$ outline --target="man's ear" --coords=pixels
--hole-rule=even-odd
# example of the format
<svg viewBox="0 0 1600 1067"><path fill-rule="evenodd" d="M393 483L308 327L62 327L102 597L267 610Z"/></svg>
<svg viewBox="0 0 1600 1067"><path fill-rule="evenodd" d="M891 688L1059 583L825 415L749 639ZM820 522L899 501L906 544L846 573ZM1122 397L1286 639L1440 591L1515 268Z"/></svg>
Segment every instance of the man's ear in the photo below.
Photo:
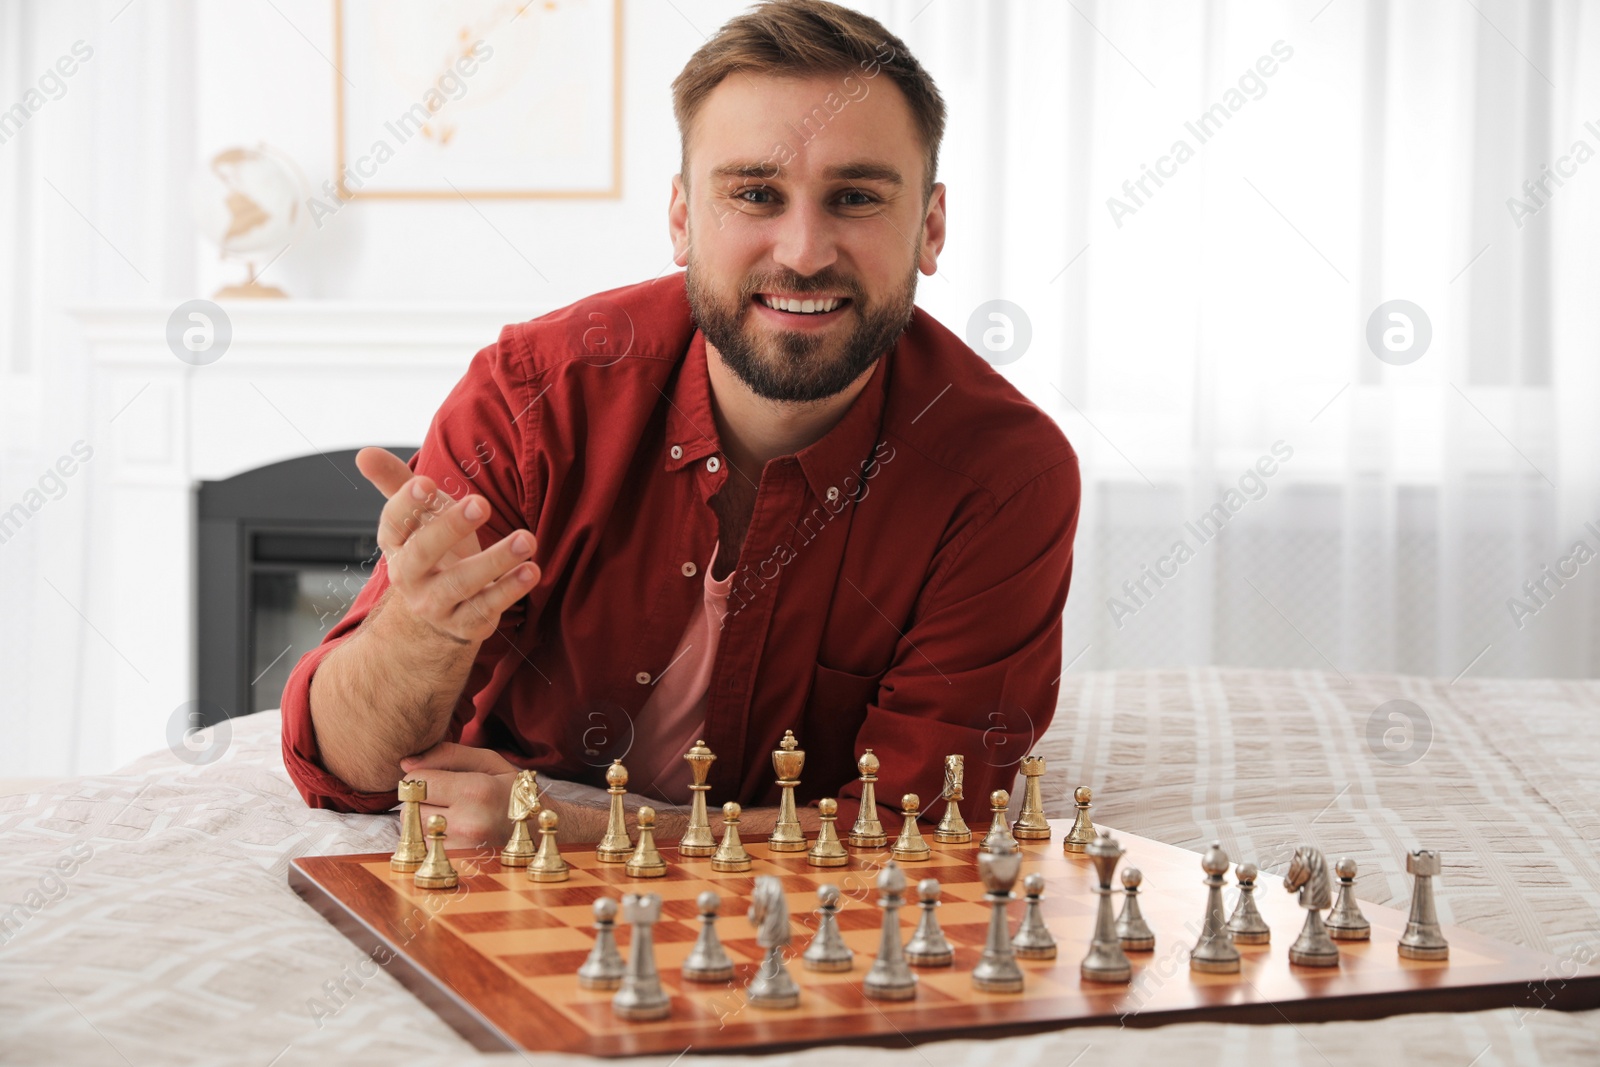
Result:
<svg viewBox="0 0 1600 1067"><path fill-rule="evenodd" d="M682 268L687 266L689 245L688 222L688 193L686 184L681 173L672 176L668 218L670 235L674 251L674 263Z"/></svg>
<svg viewBox="0 0 1600 1067"><path fill-rule="evenodd" d="M936 183L931 193L923 226L923 239L919 248L917 267L924 274L932 277L937 271L937 258L942 250L946 237L945 196L947 187L942 183Z"/></svg>

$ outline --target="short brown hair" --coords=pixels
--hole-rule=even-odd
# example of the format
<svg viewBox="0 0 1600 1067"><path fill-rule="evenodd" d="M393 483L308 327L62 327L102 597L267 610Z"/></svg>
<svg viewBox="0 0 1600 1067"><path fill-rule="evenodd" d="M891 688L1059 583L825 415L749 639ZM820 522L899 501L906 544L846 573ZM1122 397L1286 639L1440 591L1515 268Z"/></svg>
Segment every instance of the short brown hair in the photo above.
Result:
<svg viewBox="0 0 1600 1067"><path fill-rule="evenodd" d="M730 20L694 54L672 84L675 116L680 130L681 164L685 184L688 180L688 141L691 124L710 92L728 76L738 72L789 77L803 77L861 72L870 78L886 72L907 100L924 147L924 200L931 196L946 116L945 104L934 82L903 42L875 19L827 0L769 0Z"/></svg>

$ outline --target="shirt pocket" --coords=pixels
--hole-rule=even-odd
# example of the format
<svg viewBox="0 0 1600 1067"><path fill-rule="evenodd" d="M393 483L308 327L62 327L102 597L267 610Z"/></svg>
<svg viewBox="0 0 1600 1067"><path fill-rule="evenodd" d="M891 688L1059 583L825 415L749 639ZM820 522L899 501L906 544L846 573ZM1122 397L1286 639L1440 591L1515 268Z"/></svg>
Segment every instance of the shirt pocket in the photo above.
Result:
<svg viewBox="0 0 1600 1067"><path fill-rule="evenodd" d="M879 693L881 675L860 675L828 667L818 662L814 667L811 692L807 702L808 718L826 721L858 724L864 720L868 703L875 703Z"/></svg>

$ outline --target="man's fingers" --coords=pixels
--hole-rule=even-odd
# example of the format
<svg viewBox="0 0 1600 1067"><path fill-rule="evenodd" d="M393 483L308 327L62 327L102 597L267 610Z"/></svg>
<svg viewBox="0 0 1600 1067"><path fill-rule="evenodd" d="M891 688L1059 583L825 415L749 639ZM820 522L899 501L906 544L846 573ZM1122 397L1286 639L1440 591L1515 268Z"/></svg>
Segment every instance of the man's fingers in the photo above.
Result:
<svg viewBox="0 0 1600 1067"><path fill-rule="evenodd" d="M447 496L436 492L433 481L425 476L419 475L409 479L384 505L379 518L378 543L386 555L392 555L452 502Z"/></svg>
<svg viewBox="0 0 1600 1067"><path fill-rule="evenodd" d="M458 591L457 604L470 598L532 556L537 541L529 531L516 531L490 547L445 569L442 576L448 579L449 588Z"/></svg>
<svg viewBox="0 0 1600 1067"><path fill-rule="evenodd" d="M428 774L458 772L485 774L500 774L512 772L516 769L500 754L491 750L442 741L418 755L402 759L401 766L407 773L424 771ZM440 801L434 796L431 781L428 796L429 802ZM416 777L427 777L419 772Z"/></svg>
<svg viewBox="0 0 1600 1067"><path fill-rule="evenodd" d="M358 469L386 498L394 496L413 475L407 463L394 454L380 447L370 446L360 450L355 457Z"/></svg>
<svg viewBox="0 0 1600 1067"><path fill-rule="evenodd" d="M485 619L497 619L502 613L528 593L538 582L541 572L536 563L527 562L505 575L458 607L451 618L466 628L473 628Z"/></svg>

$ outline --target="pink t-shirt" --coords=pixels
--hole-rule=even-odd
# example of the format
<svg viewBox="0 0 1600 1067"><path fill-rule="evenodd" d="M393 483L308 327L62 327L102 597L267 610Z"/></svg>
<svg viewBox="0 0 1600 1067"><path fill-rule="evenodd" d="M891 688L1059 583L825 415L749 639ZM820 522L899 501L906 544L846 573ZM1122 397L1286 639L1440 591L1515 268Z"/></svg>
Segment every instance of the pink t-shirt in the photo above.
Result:
<svg viewBox="0 0 1600 1067"><path fill-rule="evenodd" d="M710 561L704 566L704 596L697 610L692 614L671 661L655 679L652 691L634 724L634 738L625 761L630 772L629 792L657 797L675 805L690 802L692 774L683 756L699 737L703 729L710 676L719 643L723 617L736 570L721 581L713 581ZM711 561L716 560L718 540L711 553Z"/></svg>

